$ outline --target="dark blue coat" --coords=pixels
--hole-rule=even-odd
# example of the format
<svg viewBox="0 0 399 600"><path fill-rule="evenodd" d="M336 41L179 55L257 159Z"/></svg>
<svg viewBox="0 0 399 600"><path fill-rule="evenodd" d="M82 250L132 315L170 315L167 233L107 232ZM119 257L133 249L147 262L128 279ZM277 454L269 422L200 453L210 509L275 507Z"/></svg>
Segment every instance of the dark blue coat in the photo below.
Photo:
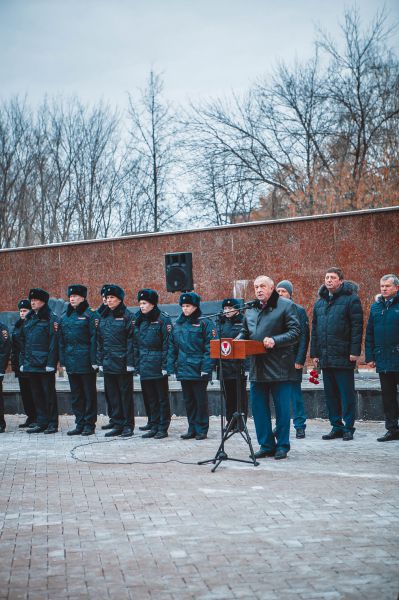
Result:
<svg viewBox="0 0 399 600"><path fill-rule="evenodd" d="M210 319L199 320L198 318L202 312L198 309L191 316L185 317L183 313L177 320L171 333L168 354L168 374L175 373L178 380L202 380L201 373L207 373L209 379L211 377L213 361L210 357L210 340L216 336L215 327L213 323Z"/></svg>
<svg viewBox="0 0 399 600"><path fill-rule="evenodd" d="M135 316L135 333L134 337L135 365L136 371L140 374L140 378L144 380L162 378L162 370L167 370L167 358L170 333L172 329L171 319L167 314L162 312L155 306L149 313L144 314L139 310Z"/></svg>
<svg viewBox="0 0 399 600"><path fill-rule="evenodd" d="M11 341L9 332L7 326L0 322L0 373L5 374L8 364L10 356L11 348Z"/></svg>
<svg viewBox="0 0 399 600"><path fill-rule="evenodd" d="M115 374L123 374L127 372L127 367L134 367L134 316L122 302L115 310L111 310L108 306L103 312L100 318L97 331L97 359L95 364L103 367L104 373Z"/></svg>
<svg viewBox="0 0 399 600"><path fill-rule="evenodd" d="M366 362L375 362L377 372L399 372L399 292L393 299L392 304L387 306L381 295L376 302L372 304L366 330L365 352L366 356Z"/></svg>
<svg viewBox="0 0 399 600"><path fill-rule="evenodd" d="M21 336L22 330L25 320L20 318L16 321L12 334L11 362L12 369L14 372L16 377L23 377L27 378L29 376L23 374L20 370L20 363L21 341Z"/></svg>
<svg viewBox="0 0 399 600"><path fill-rule="evenodd" d="M363 323L363 313L361 303L357 293L357 285L346 280L330 300L328 290L324 284L319 291L319 299L315 304L313 311L310 357L320 359L320 368L355 368L356 362L348 360L350 355L360 356L361 350Z"/></svg>
<svg viewBox="0 0 399 600"><path fill-rule="evenodd" d="M65 366L67 373L76 374L85 374L93 372L92 365L96 365L96 349L97 327L99 320L99 315L94 311L90 309L87 301L84 301L74 309L69 303L65 314L61 318L59 326L59 352L61 365Z"/></svg>
<svg viewBox="0 0 399 600"><path fill-rule="evenodd" d="M42 373L46 372L46 367L56 368L58 359L58 321L56 316L50 309L47 304L41 307L37 313L32 310L27 314L21 329L20 342L21 342L20 357L20 366L23 366L23 372L37 372Z"/></svg>

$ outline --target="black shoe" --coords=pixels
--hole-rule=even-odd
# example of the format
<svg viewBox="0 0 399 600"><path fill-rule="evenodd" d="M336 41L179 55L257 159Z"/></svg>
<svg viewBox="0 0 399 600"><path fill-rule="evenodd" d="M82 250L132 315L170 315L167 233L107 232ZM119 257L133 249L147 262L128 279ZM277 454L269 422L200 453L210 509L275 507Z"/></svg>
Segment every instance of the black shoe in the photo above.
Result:
<svg viewBox="0 0 399 600"><path fill-rule="evenodd" d="M124 427L120 435L125 438L130 437L134 435L132 427Z"/></svg>
<svg viewBox="0 0 399 600"><path fill-rule="evenodd" d="M322 438L324 440L329 440L343 437L343 431L341 430L336 430L332 429L330 432L330 433L323 435Z"/></svg>
<svg viewBox="0 0 399 600"><path fill-rule="evenodd" d="M202 440L207 439L207 434L203 433L201 434L197 434L195 437L196 440Z"/></svg>
<svg viewBox="0 0 399 600"><path fill-rule="evenodd" d="M95 433L95 429L93 428L84 428L81 434L83 436L87 436L94 435Z"/></svg>
<svg viewBox="0 0 399 600"><path fill-rule="evenodd" d="M157 432L157 430L150 429L147 433L146 433L141 436L143 438L152 438L156 436Z"/></svg>
<svg viewBox="0 0 399 600"><path fill-rule="evenodd" d="M42 432L45 434L54 434L58 432L58 428L52 425L53 426L49 426Z"/></svg>
<svg viewBox="0 0 399 600"><path fill-rule="evenodd" d="M30 427L33 423L33 421L31 419L27 418L25 422L18 425L18 428L26 428Z"/></svg>
<svg viewBox="0 0 399 600"><path fill-rule="evenodd" d="M101 426L101 429L104 430L109 430L114 428L114 426L110 421L108 424Z"/></svg>
<svg viewBox="0 0 399 600"><path fill-rule="evenodd" d="M286 452L282 450L277 450L274 457L276 459L274 460L286 459L287 457L287 452Z"/></svg>
<svg viewBox="0 0 399 600"><path fill-rule="evenodd" d="M399 440L399 430L394 431L390 430L385 433L384 436L377 438L377 441L380 442L384 442L396 440Z"/></svg>
<svg viewBox="0 0 399 600"><path fill-rule="evenodd" d="M0 434L5 432L5 426L0 426Z"/></svg>
<svg viewBox="0 0 399 600"><path fill-rule="evenodd" d="M123 430L121 429L114 428L112 429L106 433L104 437L108 437L121 436Z"/></svg>
<svg viewBox="0 0 399 600"><path fill-rule="evenodd" d="M189 439L193 439L197 436L196 435L195 433L187 432L187 433L180 435L181 439L187 440Z"/></svg>
<svg viewBox="0 0 399 600"><path fill-rule="evenodd" d="M36 425L32 427L29 427L26 431L26 433L31 434L36 433L40 433L45 431L46 429L47 431L47 425L43 426Z"/></svg>
<svg viewBox="0 0 399 600"><path fill-rule="evenodd" d="M254 456L256 459L268 457L274 457L275 455L275 451L272 451L262 450L261 449L254 453ZM251 454L249 457L252 458Z"/></svg>
<svg viewBox="0 0 399 600"><path fill-rule="evenodd" d="M83 433L83 429L75 428L75 429L68 431L67 434L69 436L81 435Z"/></svg>
<svg viewBox="0 0 399 600"><path fill-rule="evenodd" d="M168 437L168 432L166 431L158 431L154 437L154 439L162 439Z"/></svg>
<svg viewBox="0 0 399 600"><path fill-rule="evenodd" d="M353 440L353 432L347 431L343 433L343 441L349 441Z"/></svg>
<svg viewBox="0 0 399 600"><path fill-rule="evenodd" d="M28 428L32 428L38 426L36 422L33 422L29 424L28 427Z"/></svg>
<svg viewBox="0 0 399 600"><path fill-rule="evenodd" d="M152 429L151 425L148 423L144 426L140 426L139 429L141 431L148 431Z"/></svg>
<svg viewBox="0 0 399 600"><path fill-rule="evenodd" d="M306 430L302 428L298 428L296 431L296 438L298 439L302 439L306 437L305 431Z"/></svg>

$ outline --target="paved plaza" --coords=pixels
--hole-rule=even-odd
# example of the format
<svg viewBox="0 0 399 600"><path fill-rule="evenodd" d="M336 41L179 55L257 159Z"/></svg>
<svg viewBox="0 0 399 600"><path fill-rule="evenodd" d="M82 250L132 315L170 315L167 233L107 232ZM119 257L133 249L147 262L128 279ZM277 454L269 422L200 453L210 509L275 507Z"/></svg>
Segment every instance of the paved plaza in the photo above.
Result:
<svg viewBox="0 0 399 600"><path fill-rule="evenodd" d="M137 419L134 438L104 440L104 431L90 438L68 437L65 432L74 426L72 416L61 417L61 431L55 435L28 435L17 427L23 417L7 416L7 432L0 436L1 468L0 515L0 599L59 600L101 599L134 600L217 600L232 599L289 600L294 599L397 600L399 588L399 442L377 443L374 439L385 431L382 423L358 422L354 442L322 441L320 436L331 429L327 421L309 420L306 440L293 440L288 460L262 459L260 466L224 461L214 474L211 465L198 466L196 462L214 456L220 439L219 420L212 417L209 439L202 441L181 441L180 436L186 429L186 418L173 418L169 438L157 441L140 439L138 427L145 419ZM248 458L248 447L237 434L225 446L230 457ZM253 421L248 426L256 449ZM101 416L99 425L107 421Z"/></svg>

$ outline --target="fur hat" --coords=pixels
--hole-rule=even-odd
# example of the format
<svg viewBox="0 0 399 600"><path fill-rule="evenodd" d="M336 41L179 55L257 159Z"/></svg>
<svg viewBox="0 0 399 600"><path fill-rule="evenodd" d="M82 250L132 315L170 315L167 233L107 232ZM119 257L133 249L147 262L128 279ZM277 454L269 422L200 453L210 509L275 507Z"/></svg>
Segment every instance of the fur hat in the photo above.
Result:
<svg viewBox="0 0 399 600"><path fill-rule="evenodd" d="M281 280L276 286L276 291L278 288L282 288L285 289L289 294L291 298L293 294L293 284L288 280Z"/></svg>
<svg viewBox="0 0 399 600"><path fill-rule="evenodd" d="M42 301L45 303L47 303L49 299L49 293L46 291L40 288L34 288L30 289L29 294L28 296L29 300L34 299Z"/></svg>
<svg viewBox="0 0 399 600"><path fill-rule="evenodd" d="M157 305L158 303L159 298L158 294L155 290L148 288L144 288L140 290L139 290L137 298L139 300L137 301L144 300L148 302L153 305Z"/></svg>
<svg viewBox="0 0 399 600"><path fill-rule="evenodd" d="M100 294L103 298L106 294L105 293L106 288L110 285L112 284L103 284L103 287L102 285L100 292Z"/></svg>
<svg viewBox="0 0 399 600"><path fill-rule="evenodd" d="M184 304L190 304L199 308L200 304L201 297L197 294L193 292L185 292L180 295L179 302L180 307Z"/></svg>
<svg viewBox="0 0 399 600"><path fill-rule="evenodd" d="M222 309L225 307L239 308L240 304L240 300L233 298L225 298L222 302Z"/></svg>
<svg viewBox="0 0 399 600"><path fill-rule="evenodd" d="M108 284L104 286L103 287L103 295L107 296L111 295L116 297L120 299L122 302L124 299L125 293L123 289L119 286L114 284Z"/></svg>
<svg viewBox="0 0 399 600"><path fill-rule="evenodd" d="M31 304L29 300L27 299L21 299L18 303L18 309L27 309L31 310Z"/></svg>
<svg viewBox="0 0 399 600"><path fill-rule="evenodd" d="M77 295L82 297L85 298L87 297L87 287L83 285L77 284L73 284L68 287L67 292L68 298L72 295Z"/></svg>

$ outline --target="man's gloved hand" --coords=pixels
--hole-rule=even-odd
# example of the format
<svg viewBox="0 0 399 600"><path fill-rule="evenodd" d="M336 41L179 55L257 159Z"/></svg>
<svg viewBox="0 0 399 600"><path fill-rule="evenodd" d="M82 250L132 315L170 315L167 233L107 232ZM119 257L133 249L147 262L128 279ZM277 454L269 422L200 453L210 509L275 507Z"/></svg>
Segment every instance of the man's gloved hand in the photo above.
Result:
<svg viewBox="0 0 399 600"><path fill-rule="evenodd" d="M53 367L47 366L46 365L45 369L47 373L51 373L55 371L55 369Z"/></svg>

